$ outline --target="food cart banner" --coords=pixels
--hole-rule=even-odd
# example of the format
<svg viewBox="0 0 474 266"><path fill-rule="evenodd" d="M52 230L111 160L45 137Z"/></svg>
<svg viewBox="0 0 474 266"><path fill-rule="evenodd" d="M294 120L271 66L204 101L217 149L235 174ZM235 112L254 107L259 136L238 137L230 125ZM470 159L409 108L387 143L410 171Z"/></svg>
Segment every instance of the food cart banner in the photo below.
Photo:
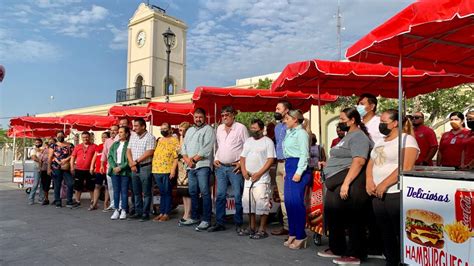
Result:
<svg viewBox="0 0 474 266"><path fill-rule="evenodd" d="M474 181L440 179L411 176L403 176L403 211L402 231L403 243L402 248L403 262L409 265L452 266L469 266L474 265Z"/></svg>

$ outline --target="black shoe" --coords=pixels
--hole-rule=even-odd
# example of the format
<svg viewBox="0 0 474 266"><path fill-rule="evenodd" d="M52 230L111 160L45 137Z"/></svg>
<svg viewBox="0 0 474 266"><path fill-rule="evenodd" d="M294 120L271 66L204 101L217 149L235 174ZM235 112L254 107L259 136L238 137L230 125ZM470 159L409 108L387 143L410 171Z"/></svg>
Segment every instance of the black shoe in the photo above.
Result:
<svg viewBox="0 0 474 266"><path fill-rule="evenodd" d="M72 207L73 209L78 208L82 205L78 202L74 202L72 205Z"/></svg>
<svg viewBox="0 0 474 266"><path fill-rule="evenodd" d="M141 222L145 222L150 220L150 216L148 215L143 215L140 219L139 221Z"/></svg>
<svg viewBox="0 0 474 266"><path fill-rule="evenodd" d="M216 223L215 225L208 228L207 231L210 232L215 232L222 231L226 230L226 227L223 225Z"/></svg>
<svg viewBox="0 0 474 266"><path fill-rule="evenodd" d="M130 215L128 216L128 220L136 220L141 218L141 215L139 215L135 213L136 214Z"/></svg>
<svg viewBox="0 0 474 266"><path fill-rule="evenodd" d="M129 211L129 215L131 216L135 215L135 210L133 209Z"/></svg>
<svg viewBox="0 0 474 266"><path fill-rule="evenodd" d="M49 203L49 200L44 200L41 205L43 205L41 206L49 205L50 201Z"/></svg>

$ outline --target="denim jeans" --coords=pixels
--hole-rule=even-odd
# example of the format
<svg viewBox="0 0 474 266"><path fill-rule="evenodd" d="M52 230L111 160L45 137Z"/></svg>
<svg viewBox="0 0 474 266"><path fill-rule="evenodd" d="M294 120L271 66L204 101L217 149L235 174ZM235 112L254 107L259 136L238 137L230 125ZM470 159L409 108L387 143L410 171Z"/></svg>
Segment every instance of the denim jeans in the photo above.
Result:
<svg viewBox="0 0 474 266"><path fill-rule="evenodd" d="M63 170L55 169L54 171L53 169L54 189L54 194L55 202L56 206L61 206L61 202L60 193L63 179L65 181L67 188L67 204L72 204L73 202L72 198L73 194L73 188L74 180L71 174L68 170Z"/></svg>
<svg viewBox="0 0 474 266"><path fill-rule="evenodd" d="M114 175L110 178L112 178L112 184L109 184L109 186L113 186L113 196L114 208L123 210L127 212L128 212L128 195L129 177L127 176ZM121 204L120 208L119 207Z"/></svg>
<svg viewBox="0 0 474 266"><path fill-rule="evenodd" d="M155 180L157 185L158 185L160 193L160 214L167 214L167 215L171 212L172 206L172 185L170 181L170 175L169 173L167 174L154 174Z"/></svg>
<svg viewBox="0 0 474 266"><path fill-rule="evenodd" d="M34 172L34 182L28 197L29 202L34 202L34 197L35 199L36 192L38 189L38 187L40 187L39 191L39 195L40 201L43 200L44 200L45 194L44 195L44 190L42 187L41 179L41 175L39 171L35 171L37 172Z"/></svg>
<svg viewBox="0 0 474 266"><path fill-rule="evenodd" d="M203 213L201 218L203 221L210 222L211 216L211 207L212 207L210 190L209 186L210 178L210 167L203 167L201 168L188 170L188 177L189 191L191 198L191 218L195 220L199 220L199 215L198 211L199 207L199 194L201 194L203 202Z"/></svg>
<svg viewBox="0 0 474 266"><path fill-rule="evenodd" d="M221 166L216 169L217 188L216 207L216 222L221 225L224 225L225 221L226 207L226 198L228 185L230 182L235 201L235 205L236 211L234 217L234 223L239 226L243 224L243 211L242 202L243 182L243 178L241 174L237 174L233 172L234 168L233 166Z"/></svg>
<svg viewBox="0 0 474 266"><path fill-rule="evenodd" d="M148 166L140 167L140 172L136 173L132 172L132 184L135 201L135 213L139 215L149 216L151 203L152 199L152 182L151 165L146 165Z"/></svg>

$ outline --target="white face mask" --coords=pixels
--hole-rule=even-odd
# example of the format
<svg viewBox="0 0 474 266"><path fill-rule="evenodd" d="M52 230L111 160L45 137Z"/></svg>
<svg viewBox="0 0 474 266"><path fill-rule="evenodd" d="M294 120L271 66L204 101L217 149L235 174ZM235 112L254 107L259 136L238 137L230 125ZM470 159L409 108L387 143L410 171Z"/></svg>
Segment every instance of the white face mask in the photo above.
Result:
<svg viewBox="0 0 474 266"><path fill-rule="evenodd" d="M357 105L356 108L362 118L363 117L367 114L367 112L364 105Z"/></svg>

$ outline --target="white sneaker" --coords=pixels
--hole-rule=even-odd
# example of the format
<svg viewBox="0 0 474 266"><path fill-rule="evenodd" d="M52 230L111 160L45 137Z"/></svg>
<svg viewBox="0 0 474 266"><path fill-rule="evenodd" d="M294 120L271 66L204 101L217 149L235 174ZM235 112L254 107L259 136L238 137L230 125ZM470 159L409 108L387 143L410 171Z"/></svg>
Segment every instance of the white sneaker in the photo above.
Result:
<svg viewBox="0 0 474 266"><path fill-rule="evenodd" d="M201 223L194 229L197 231L206 231L210 226L210 224L209 223L205 221L201 221Z"/></svg>
<svg viewBox="0 0 474 266"><path fill-rule="evenodd" d="M120 211L119 210L115 210L113 214L110 219L115 220L117 220L118 219L120 215Z"/></svg>
<svg viewBox="0 0 474 266"><path fill-rule="evenodd" d="M118 219L122 220L125 220L127 218L127 214L125 210L121 210L120 213L120 218Z"/></svg>

